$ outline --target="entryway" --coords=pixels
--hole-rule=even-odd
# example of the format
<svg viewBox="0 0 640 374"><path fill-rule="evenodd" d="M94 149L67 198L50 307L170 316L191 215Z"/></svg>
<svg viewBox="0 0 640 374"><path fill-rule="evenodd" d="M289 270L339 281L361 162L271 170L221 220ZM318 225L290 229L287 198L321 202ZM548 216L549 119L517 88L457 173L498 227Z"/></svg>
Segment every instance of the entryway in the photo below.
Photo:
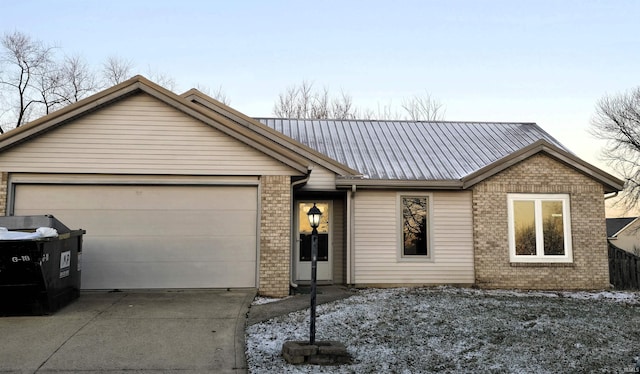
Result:
<svg viewBox="0 0 640 374"><path fill-rule="evenodd" d="M297 220L296 225L297 229L296 236L295 261L296 271L295 270L296 281L311 281L311 237L312 229L308 221L307 213L314 204L322 213L320 224L318 230L317 281L333 281L332 265L333 261L332 236L332 201L298 201L295 206Z"/></svg>

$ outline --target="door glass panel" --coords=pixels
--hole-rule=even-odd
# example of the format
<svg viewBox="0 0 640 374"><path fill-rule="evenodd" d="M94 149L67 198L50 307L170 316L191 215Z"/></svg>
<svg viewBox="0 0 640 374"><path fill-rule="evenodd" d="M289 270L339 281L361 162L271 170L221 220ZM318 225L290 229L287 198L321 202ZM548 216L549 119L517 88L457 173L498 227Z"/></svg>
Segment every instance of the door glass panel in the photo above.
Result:
<svg viewBox="0 0 640 374"><path fill-rule="evenodd" d="M313 203L304 202L298 204L298 219L300 240L299 251L299 260L303 262L311 261L311 239L312 229L309 223L307 212L313 207ZM320 224L317 229L318 231L318 255L317 260L325 262L329 260L328 256L329 242L328 244L329 232L329 203L316 203L316 206L322 213Z"/></svg>

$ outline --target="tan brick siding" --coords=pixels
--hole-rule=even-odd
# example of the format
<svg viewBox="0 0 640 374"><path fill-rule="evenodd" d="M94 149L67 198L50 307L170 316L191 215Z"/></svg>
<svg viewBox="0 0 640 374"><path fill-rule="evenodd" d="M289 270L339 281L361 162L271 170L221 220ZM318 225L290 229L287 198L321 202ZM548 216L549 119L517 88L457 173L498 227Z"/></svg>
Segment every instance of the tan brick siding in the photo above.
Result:
<svg viewBox="0 0 640 374"><path fill-rule="evenodd" d="M609 281L606 236L604 196L603 186L591 178L562 163L543 154L537 154L493 176L473 187L474 242L475 250L474 258L476 284L481 287L492 288L549 289L602 289L608 287ZM508 193L561 193L570 194L573 264L511 264L509 255L507 209L507 197Z"/></svg>
<svg viewBox="0 0 640 374"><path fill-rule="evenodd" d="M261 180L260 254L259 279L259 294L264 296L277 297L283 297L289 294L290 261L291 199L291 194L290 180L288 176L263 176Z"/></svg>
<svg viewBox="0 0 640 374"><path fill-rule="evenodd" d="M0 215L4 217L7 213L7 207L8 185L8 174L7 172L4 172L0 173Z"/></svg>

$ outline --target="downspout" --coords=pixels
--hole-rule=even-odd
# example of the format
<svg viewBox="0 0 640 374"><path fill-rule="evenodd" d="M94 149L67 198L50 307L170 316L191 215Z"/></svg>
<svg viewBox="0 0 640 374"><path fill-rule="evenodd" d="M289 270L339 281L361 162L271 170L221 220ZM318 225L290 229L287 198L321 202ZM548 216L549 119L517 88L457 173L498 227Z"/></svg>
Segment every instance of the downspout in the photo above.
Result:
<svg viewBox="0 0 640 374"><path fill-rule="evenodd" d="M348 228L347 255L347 284L352 284L354 283L352 279L353 272L352 265L354 264L353 255L353 250L355 242L354 235L354 222L355 208L354 210L355 203L356 185L352 184L349 195L348 204Z"/></svg>
<svg viewBox="0 0 640 374"><path fill-rule="evenodd" d="M293 229L293 223L295 222L295 218L294 214L295 210L294 201L294 187L299 186L297 185L305 184L309 181L312 169L309 167L306 177L298 181L291 183L290 204L291 208L291 226ZM291 247L290 256L290 287L295 289L299 286L294 281L294 274L295 252L295 248L296 238L293 237L294 229L291 234L292 243Z"/></svg>
<svg viewBox="0 0 640 374"><path fill-rule="evenodd" d="M607 200L615 197L618 196L619 191L614 191L616 192L611 193L611 195L607 196L605 193L604 200Z"/></svg>

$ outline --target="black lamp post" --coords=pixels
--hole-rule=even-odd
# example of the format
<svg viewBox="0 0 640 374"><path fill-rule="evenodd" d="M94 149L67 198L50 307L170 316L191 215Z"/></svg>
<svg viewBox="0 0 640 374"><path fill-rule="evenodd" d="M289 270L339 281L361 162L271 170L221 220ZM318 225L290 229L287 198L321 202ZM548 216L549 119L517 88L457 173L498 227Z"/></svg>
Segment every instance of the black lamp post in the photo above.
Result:
<svg viewBox="0 0 640 374"><path fill-rule="evenodd" d="M311 289L310 331L309 345L315 345L315 330L316 308L317 266L318 244L318 233L317 228L320 223L320 219L322 212L317 208L315 202L313 206L307 213L310 225L312 227L311 248L311 254L312 258L311 265Z"/></svg>

